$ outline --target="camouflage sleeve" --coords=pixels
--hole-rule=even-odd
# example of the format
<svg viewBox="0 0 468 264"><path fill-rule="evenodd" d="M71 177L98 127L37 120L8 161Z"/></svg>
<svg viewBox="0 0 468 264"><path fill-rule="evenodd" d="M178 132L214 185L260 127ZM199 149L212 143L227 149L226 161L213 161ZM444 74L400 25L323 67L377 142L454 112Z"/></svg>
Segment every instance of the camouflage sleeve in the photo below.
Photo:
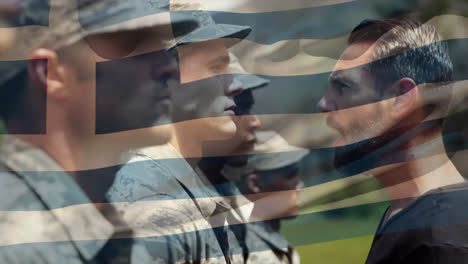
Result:
<svg viewBox="0 0 468 264"><path fill-rule="evenodd" d="M0 263L19 264L38 264L61 263L74 263L79 264L83 263L77 252L70 243L64 242L58 242L54 243L32 243L0 247Z"/></svg>
<svg viewBox="0 0 468 264"><path fill-rule="evenodd" d="M47 209L40 199L17 174L6 172L1 172L0 178L0 263L10 263L14 264L33 263L82 263L76 250L68 241L60 242L43 242L44 240L63 241L63 236L64 232L60 223L58 223L53 215L47 213ZM34 212L45 212L40 214Z"/></svg>
<svg viewBox="0 0 468 264"><path fill-rule="evenodd" d="M133 202L148 199L169 199L180 196L183 192L171 172L167 162L151 160L126 163L118 172L115 178L114 183L109 190L107 194L107 200L114 202Z"/></svg>
<svg viewBox="0 0 468 264"><path fill-rule="evenodd" d="M197 254L197 238L195 234L197 221L201 219L201 214L194 203L180 184L172 174L170 166L174 164L161 161L147 160L125 164L119 171L112 187L106 196L110 201L114 202L124 216L125 221L131 226L134 231L136 239L145 246L151 258L150 263L190 263Z"/></svg>
<svg viewBox="0 0 468 264"><path fill-rule="evenodd" d="M22 264L25 263L25 264L30 263L48 263L43 261L43 258L42 258L33 252L30 252L31 247L26 248L17 246L5 246L0 248L0 263Z"/></svg>
<svg viewBox="0 0 468 264"><path fill-rule="evenodd" d="M182 199L167 200L166 195L162 201L155 196L130 204L126 212L133 215L131 226L133 226L139 241L143 242L147 250L155 263L190 263L197 258L198 252L196 251L198 242L196 230L197 215L196 208L191 208L192 202Z"/></svg>

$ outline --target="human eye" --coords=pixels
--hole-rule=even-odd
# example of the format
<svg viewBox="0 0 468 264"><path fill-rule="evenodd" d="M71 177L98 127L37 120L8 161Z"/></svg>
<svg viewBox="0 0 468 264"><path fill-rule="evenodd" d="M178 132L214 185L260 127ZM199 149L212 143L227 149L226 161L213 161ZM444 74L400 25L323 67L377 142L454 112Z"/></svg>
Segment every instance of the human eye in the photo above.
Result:
<svg viewBox="0 0 468 264"><path fill-rule="evenodd" d="M341 81L337 80L334 83L335 88L337 89L340 94L342 94L349 90L350 89L349 85L348 85L345 83Z"/></svg>
<svg viewBox="0 0 468 264"><path fill-rule="evenodd" d="M218 63L211 66L211 71L216 74L221 74L225 73L226 66L220 63Z"/></svg>

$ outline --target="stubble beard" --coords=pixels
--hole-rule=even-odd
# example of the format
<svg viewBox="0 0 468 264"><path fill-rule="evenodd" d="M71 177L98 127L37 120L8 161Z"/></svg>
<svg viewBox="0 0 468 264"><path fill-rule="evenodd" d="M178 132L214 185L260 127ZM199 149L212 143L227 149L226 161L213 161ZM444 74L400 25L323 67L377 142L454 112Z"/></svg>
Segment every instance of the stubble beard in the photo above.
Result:
<svg viewBox="0 0 468 264"><path fill-rule="evenodd" d="M346 174L354 174L357 170L364 171L369 170L379 165L375 162L371 162L359 163L359 161L365 158L369 158L371 155L391 141L396 137L395 133L389 131L385 131L384 126L379 120L379 114L377 114L375 121L369 121L369 119L359 120L353 124L351 129L354 139L351 144L335 148L335 154L334 165L336 169ZM378 159L384 159L384 157L375 157ZM372 158L368 160L374 161L375 159Z"/></svg>

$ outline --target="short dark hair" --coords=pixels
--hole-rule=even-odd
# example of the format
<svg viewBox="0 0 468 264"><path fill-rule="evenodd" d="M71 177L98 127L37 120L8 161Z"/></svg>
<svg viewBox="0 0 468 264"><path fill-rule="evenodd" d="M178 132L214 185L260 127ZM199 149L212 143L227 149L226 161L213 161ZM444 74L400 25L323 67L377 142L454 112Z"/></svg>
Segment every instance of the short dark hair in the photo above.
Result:
<svg viewBox="0 0 468 264"><path fill-rule="evenodd" d="M375 48L372 54L372 62L366 65L372 74L379 80L377 87L382 94L387 85L400 79L405 77L410 78L417 84L423 84L440 83L441 85L435 87L447 87L453 79L453 65L450 57L447 43L443 41L441 37L434 26L420 23L416 21L408 19L384 19L380 20L365 20L353 29L348 39L350 45L355 43L370 42L374 44ZM444 94L437 103L446 111L450 100L450 92L445 91Z"/></svg>
<svg viewBox="0 0 468 264"><path fill-rule="evenodd" d="M12 111L15 106L19 104L22 95L26 89L28 74L26 68L18 73L13 77L4 83L0 87L1 92L0 103L0 116L3 120L7 120Z"/></svg>

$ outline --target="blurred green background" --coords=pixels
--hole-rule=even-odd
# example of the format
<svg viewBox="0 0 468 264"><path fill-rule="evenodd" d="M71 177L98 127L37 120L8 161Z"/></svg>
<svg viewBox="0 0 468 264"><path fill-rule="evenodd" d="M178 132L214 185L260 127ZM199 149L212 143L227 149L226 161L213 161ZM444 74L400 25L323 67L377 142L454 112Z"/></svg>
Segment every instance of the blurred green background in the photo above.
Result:
<svg viewBox="0 0 468 264"><path fill-rule="evenodd" d="M379 181L370 175L361 174L345 178L337 175L337 180L327 182L313 186L307 183L315 180L307 177L302 174L307 186L312 186L304 190L300 195L302 205L299 216L290 220L282 220L281 232L296 249L300 255L301 263L328 263L332 264L345 263L365 263L368 254L372 243L373 237L381 218L389 204L389 196ZM309 172L308 167L304 166L304 172ZM334 174L339 174L336 170Z"/></svg>
<svg viewBox="0 0 468 264"><path fill-rule="evenodd" d="M369 251L373 240L373 235L388 204L387 202L379 203L319 213L314 213L310 215L303 215L293 220L283 220L281 232L295 247L299 254L301 259L301 263L325 263L329 264L348 263L365 263ZM366 210L369 214L360 214Z"/></svg>

